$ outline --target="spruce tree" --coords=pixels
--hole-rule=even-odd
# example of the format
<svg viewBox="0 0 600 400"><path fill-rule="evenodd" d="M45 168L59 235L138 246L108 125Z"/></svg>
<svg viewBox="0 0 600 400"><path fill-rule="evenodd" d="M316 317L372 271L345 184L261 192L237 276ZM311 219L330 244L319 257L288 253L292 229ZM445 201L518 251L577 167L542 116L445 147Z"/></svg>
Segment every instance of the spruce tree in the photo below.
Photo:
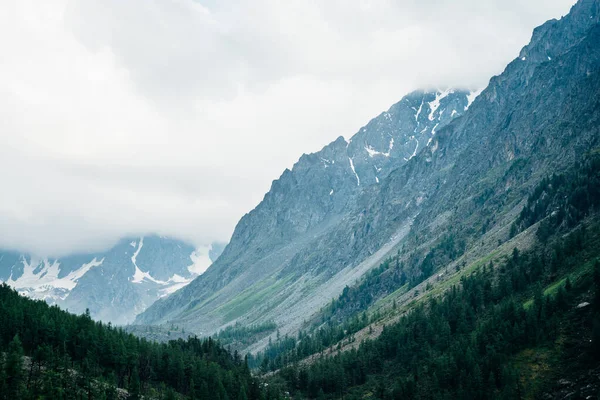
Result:
<svg viewBox="0 0 600 400"><path fill-rule="evenodd" d="M248 398L246 394L246 390L245 390L244 386L240 386L240 390L238 395L237 400L248 400Z"/></svg>
<svg viewBox="0 0 600 400"><path fill-rule="evenodd" d="M5 399L5 394L7 390L7 386L5 366L5 359L4 355L0 353L0 399Z"/></svg>
<svg viewBox="0 0 600 400"><path fill-rule="evenodd" d="M139 374L137 368L134 368L131 374L131 379L129 387L129 400L138 400L141 398L140 393L141 389L140 387L140 383Z"/></svg>
<svg viewBox="0 0 600 400"><path fill-rule="evenodd" d="M24 390L23 359L24 352L21 341L18 335L15 335L13 339L9 344L6 359L6 365L5 369L6 379L6 398L11 399L18 399L22 398Z"/></svg>
<svg viewBox="0 0 600 400"><path fill-rule="evenodd" d="M594 281L594 295L595 293L594 302L594 306L596 310L596 311L600 311L600 261L596 260L594 267L594 275L593 273Z"/></svg>

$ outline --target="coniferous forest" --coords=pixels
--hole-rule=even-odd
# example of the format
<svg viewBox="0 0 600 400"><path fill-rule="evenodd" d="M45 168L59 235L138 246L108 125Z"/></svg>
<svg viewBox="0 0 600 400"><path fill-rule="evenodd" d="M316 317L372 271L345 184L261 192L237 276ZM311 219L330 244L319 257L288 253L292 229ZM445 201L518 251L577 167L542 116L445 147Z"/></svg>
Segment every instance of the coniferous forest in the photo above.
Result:
<svg viewBox="0 0 600 400"><path fill-rule="evenodd" d="M490 262L461 277L458 283L447 288L441 297L431 296L413 304L399 321L384 328L379 338L361 343L357 348L331 355L321 355L324 350L368 325L371 319L362 311L345 324L337 326L329 321L311 335L302 334L297 338L283 338L271 345L251 363L262 371L279 371L276 380L289 391L308 398L362 398L370 396L380 399L533 398L553 391L552 382L570 374L583 374L596 369L600 360L600 228L598 221L600 166L599 157L591 157L564 173L545 178L533 189L525 207L513 224L511 237L536 224L536 245L528 251L514 250L499 262ZM394 267L389 259L353 289L353 298L368 298L370 286L379 288L379 274ZM346 290L330 308L324 311L326 316L350 293ZM318 356L309 363L301 361L313 354ZM547 369L545 374L532 372L536 368ZM406 284L399 280L396 287Z"/></svg>
<svg viewBox="0 0 600 400"><path fill-rule="evenodd" d="M528 397L526 390L536 390L523 381L527 375L515 362L519 355L529 349L542 355L562 340L570 343L558 354L559 364L566 367L576 359L575 369L579 370L596 366L600 358L600 318L600 262L595 261L592 268L580 253L586 246L599 246L598 235L591 239L582 232L576 232L572 238L551 248L560 256L552 261L559 264L557 272L566 277L551 285L551 264L545 264L540 254L515 252L503 266L488 265L460 281L460 287L454 286L440 299L435 298L414 308L396 324L386 327L378 339L362 343L358 350L351 350L306 366L288 366L279 373L289 387L308 397L361 398L368 392L380 399L438 398L443 399L491 398L508 399ZM577 304L584 304L587 298L593 306L577 308Z"/></svg>
<svg viewBox="0 0 600 400"><path fill-rule="evenodd" d="M252 377L244 359L230 354L220 345L211 339L193 338L162 343L151 342L127 333L120 328L94 321L87 315L76 316L49 305L43 301L34 301L21 296L3 283L0 287L0 348L3 354L0 372L0 398L8 400L19 399L136 399L145 398L168 399L206 399L235 400L272 399L277 397L260 388L257 380Z"/></svg>

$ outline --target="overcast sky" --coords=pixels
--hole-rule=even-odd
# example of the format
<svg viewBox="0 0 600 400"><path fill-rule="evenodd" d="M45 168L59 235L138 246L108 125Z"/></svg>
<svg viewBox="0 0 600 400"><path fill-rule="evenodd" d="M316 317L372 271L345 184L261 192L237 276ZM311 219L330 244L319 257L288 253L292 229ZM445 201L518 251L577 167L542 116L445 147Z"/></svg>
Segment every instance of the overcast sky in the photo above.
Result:
<svg viewBox="0 0 600 400"><path fill-rule="evenodd" d="M566 14L575 0L321 0L220 0L1 0L0 11L0 246L47 255L102 249L123 236L155 232L182 238L198 245L228 240L238 219L257 205L274 180L304 152L315 152L341 134L347 138L406 93L422 86L482 87L509 62L528 41L533 28L548 19Z"/></svg>

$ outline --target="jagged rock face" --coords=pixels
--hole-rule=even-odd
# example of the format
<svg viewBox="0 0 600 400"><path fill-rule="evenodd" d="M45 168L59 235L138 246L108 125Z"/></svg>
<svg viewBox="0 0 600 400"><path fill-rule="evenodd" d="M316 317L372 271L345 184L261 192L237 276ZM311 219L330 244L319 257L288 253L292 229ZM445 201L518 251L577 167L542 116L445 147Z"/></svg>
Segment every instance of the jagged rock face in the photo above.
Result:
<svg viewBox="0 0 600 400"><path fill-rule="evenodd" d="M573 12L559 21L550 21L535 31L530 45L523 48L520 57L511 62L500 76L494 77L465 114L438 131L429 146L403 167L395 170L372 192L365 192L359 202L359 211L341 225L336 232L337 237L324 240L306 256L309 263L334 243L341 247L339 254L349 254L360 259L365 257L388 241L400 222L415 217L411 231L412 237L420 237L422 242L435 238L438 233L477 226L491 215L481 215L475 205L476 199L511 192L517 201L525 197L528 189L544 176L560 170L598 146L600 136L598 127L600 94L598 90L600 37L598 1L581 1L573 8ZM340 240L347 232L361 234L360 241L354 244ZM474 231L468 238L474 242L480 236ZM350 258L343 258L338 265L350 263ZM539 48L551 56L539 57ZM441 215L445 223L439 223Z"/></svg>
<svg viewBox="0 0 600 400"><path fill-rule="evenodd" d="M186 243L168 238L156 236L148 236L143 238L123 239L108 251L95 254L84 254L68 256L60 259L37 258L32 256L8 251L0 252L0 280L18 289L20 293L38 299L42 299L77 313L83 313L88 308L94 318L119 324L131 322L137 314L143 311L158 298L163 297L184 286L210 266L209 249L197 249ZM218 245L212 256L218 257Z"/></svg>
<svg viewBox="0 0 600 400"><path fill-rule="evenodd" d="M302 156L291 170L287 170L276 180L257 208L242 218L222 256L201 280L194 282L194 288L175 293L169 303L195 307L207 298L196 293L213 293L207 312L233 300L252 285L269 286L265 281L277 276L298 276L310 269L299 257L303 251L310 251L311 241L316 237L321 237L334 228L348 213L356 208L356 200L364 188L378 184L393 170L403 165L433 138L437 131L465 112L470 104L472 92L450 89L430 92L417 91L408 95L388 110L372 120L348 141L340 137L316 153ZM206 329L209 325L220 326L221 321L208 318L193 323ZM326 264L315 265L317 272L333 273L332 269L327 270ZM147 314L139 322L156 322L152 318L146 321ZM226 318L236 317L238 312L231 312ZM169 318L165 315L158 320L165 321Z"/></svg>
<svg viewBox="0 0 600 400"><path fill-rule="evenodd" d="M361 129L348 143L339 138L318 153L302 156L291 171L286 170L257 208L242 218L221 258L202 276L168 298L157 302L137 318L137 322L149 324L174 321L200 333L210 333L236 320L248 323L274 319L283 334L294 330L302 321L339 294L345 285L354 281L387 252L410 238L433 238L441 232L467 225L487 217L472 205L483 190L494 193L513 192L517 201L541 177L571 163L598 146L600 111L600 55L599 0L581 0L565 18L548 22L535 30L531 41L501 75L491 79L489 85L475 100L466 92L442 93L412 93ZM466 232L467 240L476 240L479 236ZM406 227L412 223L409 236Z"/></svg>
<svg viewBox="0 0 600 400"><path fill-rule="evenodd" d="M406 96L400 101L360 130L350 141L347 152L356 170L357 182L361 181L363 185L378 183L394 169L402 165L413 157L428 144L438 130L442 128L455 118L461 115L468 109L473 93L461 91L450 90L431 92L416 91Z"/></svg>
<svg viewBox="0 0 600 400"><path fill-rule="evenodd" d="M562 169L596 147L600 136L598 126L600 94L598 90L600 38L599 18L599 0L585 0L576 4L571 13L559 21L549 21L534 31L531 44L523 48L519 57L509 64L501 75L491 79L488 87L478 96L465 114L438 131L432 141L422 152L403 167L395 170L372 192L365 192L359 202L360 211L339 226L337 238L324 241L306 257L312 260L334 242L344 245L339 252L363 258L388 241L398 223L416 215L412 228L412 235L432 239L437 232L447 232L460 225L473 225L490 216L475 214L474 200L490 189L493 193L516 192L515 196L526 196L527 190L543 176ZM346 232L361 233L361 243L347 244L341 240ZM519 170L519 180L512 179L515 169ZM339 264L349 263L350 259L344 257ZM444 215L445 224L436 223ZM472 234L472 241L479 236Z"/></svg>
<svg viewBox="0 0 600 400"><path fill-rule="evenodd" d="M386 177L390 171L402 165L416 154L436 133L436 129L440 129L453 119L463 114L468 107L470 92L454 90L431 92L413 92L362 128L347 143L342 136L316 153L302 156L291 171L287 169L279 179L273 182L271 189L256 209L244 216L236 228L225 257L237 249L236 256L256 250L262 254L287 243L297 236L317 227L327 219L343 214L363 187L375 184Z"/></svg>

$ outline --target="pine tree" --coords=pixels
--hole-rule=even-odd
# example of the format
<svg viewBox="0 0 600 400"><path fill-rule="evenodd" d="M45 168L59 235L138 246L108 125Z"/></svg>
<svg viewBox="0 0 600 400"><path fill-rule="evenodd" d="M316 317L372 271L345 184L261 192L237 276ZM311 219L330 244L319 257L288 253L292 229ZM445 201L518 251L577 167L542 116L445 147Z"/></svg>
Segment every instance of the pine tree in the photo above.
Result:
<svg viewBox="0 0 600 400"><path fill-rule="evenodd" d="M7 376L6 378L5 364L4 355L0 353L0 399L5 399L5 394L7 390L7 380L6 382Z"/></svg>
<svg viewBox="0 0 600 400"><path fill-rule="evenodd" d="M193 378L194 377L190 378L189 385L188 396L190 400L194 400L197 399L195 387L195 383Z"/></svg>
<svg viewBox="0 0 600 400"><path fill-rule="evenodd" d="M138 400L141 398L140 395L140 383L139 374L137 368L134 368L131 374L131 379L129 387L129 400Z"/></svg>
<svg viewBox="0 0 600 400"><path fill-rule="evenodd" d="M6 359L6 365L5 369L6 379L6 397L9 399L18 399L22 398L24 389L23 362L23 357L24 353L21 341L18 335L15 335L13 339L9 344Z"/></svg>
<svg viewBox="0 0 600 400"><path fill-rule="evenodd" d="M237 400L248 400L248 398L246 394L246 390L245 390L244 386L240 386L240 390L238 395Z"/></svg>
<svg viewBox="0 0 600 400"><path fill-rule="evenodd" d="M317 399L318 400L325 400L325 394L322 388L320 388L318 392Z"/></svg>
<svg viewBox="0 0 600 400"><path fill-rule="evenodd" d="M106 384L105 390L104 390L106 397L107 400L117 400L118 398L117 386L116 379L114 372L111 372L108 377Z"/></svg>
<svg viewBox="0 0 600 400"><path fill-rule="evenodd" d="M104 391L106 400L118 400L118 394L117 389L115 385L111 383L108 383Z"/></svg>
<svg viewBox="0 0 600 400"><path fill-rule="evenodd" d="M594 267L594 285L595 289L594 306L596 310L596 311L600 311L600 261L596 260Z"/></svg>
<svg viewBox="0 0 600 400"><path fill-rule="evenodd" d="M165 400L176 400L176 396L174 390L170 388L168 388L166 393Z"/></svg>
<svg viewBox="0 0 600 400"><path fill-rule="evenodd" d="M592 332L592 342L594 358L597 360L600 360L600 313L596 313L593 319Z"/></svg>
<svg viewBox="0 0 600 400"><path fill-rule="evenodd" d="M202 400L207 399L210 397L209 390L207 383L203 381L200 386L199 394L198 398Z"/></svg>

